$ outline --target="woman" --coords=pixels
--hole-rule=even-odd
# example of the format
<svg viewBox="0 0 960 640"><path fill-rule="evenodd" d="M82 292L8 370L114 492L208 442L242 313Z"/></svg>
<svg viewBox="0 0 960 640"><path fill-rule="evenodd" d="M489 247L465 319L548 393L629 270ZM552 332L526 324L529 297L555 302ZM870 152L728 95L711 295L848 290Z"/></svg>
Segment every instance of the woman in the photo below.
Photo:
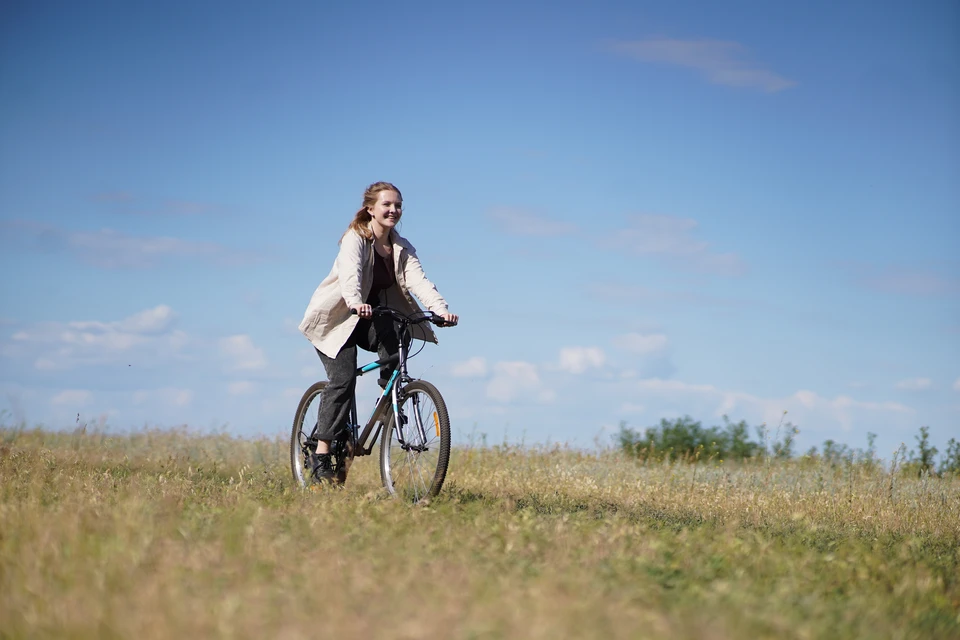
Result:
<svg viewBox="0 0 960 640"><path fill-rule="evenodd" d="M421 309L409 294L413 293L429 309L451 323L458 322L458 316L450 313L444 299L425 276L413 246L397 232L396 227L402 215L402 195L395 186L386 182L376 182L366 189L361 207L341 239L339 252L330 274L324 279L314 293L299 328L315 347L325 368L328 382L321 399L317 425L313 436L317 441L316 454L311 456L314 478L319 482L333 481L334 475L330 454L330 444L346 426L356 384L357 346L369 351L378 351L380 358L396 354L400 348L391 318L384 316L373 318L372 308L379 305L392 307L405 314L414 314ZM427 325L416 325L411 327L413 338L438 342L433 332ZM384 386L393 372L381 369L380 385Z"/></svg>

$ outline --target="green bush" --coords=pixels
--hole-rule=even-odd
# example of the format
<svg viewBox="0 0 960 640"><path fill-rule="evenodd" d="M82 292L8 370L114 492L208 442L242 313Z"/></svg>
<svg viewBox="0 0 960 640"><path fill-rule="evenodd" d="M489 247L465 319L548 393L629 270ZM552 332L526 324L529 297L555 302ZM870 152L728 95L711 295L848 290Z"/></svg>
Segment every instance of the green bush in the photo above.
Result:
<svg viewBox="0 0 960 640"><path fill-rule="evenodd" d="M947 444L947 449L945 454L941 461L939 469L939 473L943 475L955 475L960 476L960 442L951 437Z"/></svg>
<svg viewBox="0 0 960 640"><path fill-rule="evenodd" d="M724 426L704 427L688 415L674 420L661 419L659 424L640 431L626 427L626 422L621 421L619 433L614 437L618 446L625 454L645 460L683 460L691 462L717 460L744 460L768 457L788 460L793 457L793 447L798 429L788 421L777 426L772 445L768 443L769 431L765 425L756 426L757 441L751 440L749 427L745 421L734 423L723 415ZM934 464L938 449L929 443L929 427L923 426L916 438L918 448L907 455L904 447L901 452L903 462L899 473L920 476L933 473L960 475L960 442L952 438L948 442L946 454L940 459L939 468ZM824 441L820 450L815 446L810 448L803 457L815 461L821 461L832 466L860 465L870 467L880 464L875 447L876 433L867 433L868 449L855 449L831 439Z"/></svg>
<svg viewBox="0 0 960 640"><path fill-rule="evenodd" d="M629 455L645 459L662 460L666 459L705 460L742 460L767 455L766 445L750 440L748 424L744 421L733 423L724 415L724 426L703 427L699 421L694 421L689 415L673 420L661 419L659 425L647 428L642 433L627 427L625 422L621 422L617 439L620 449ZM788 422L788 436L774 444L772 450L774 456L790 458L795 430ZM757 433L764 434L764 429L760 427Z"/></svg>

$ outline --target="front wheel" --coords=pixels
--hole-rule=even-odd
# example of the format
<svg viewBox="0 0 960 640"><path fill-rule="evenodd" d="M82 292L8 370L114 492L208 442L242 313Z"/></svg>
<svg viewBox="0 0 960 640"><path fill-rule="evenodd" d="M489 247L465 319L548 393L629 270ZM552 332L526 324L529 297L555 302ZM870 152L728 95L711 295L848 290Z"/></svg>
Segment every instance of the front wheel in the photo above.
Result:
<svg viewBox="0 0 960 640"><path fill-rule="evenodd" d="M406 501L415 503L424 502L437 495L445 479L450 453L450 429L448 413L443 399L439 392L431 383L420 380L411 383L403 388L399 400L399 415L390 415L381 440L380 459L381 479L388 492Z"/></svg>

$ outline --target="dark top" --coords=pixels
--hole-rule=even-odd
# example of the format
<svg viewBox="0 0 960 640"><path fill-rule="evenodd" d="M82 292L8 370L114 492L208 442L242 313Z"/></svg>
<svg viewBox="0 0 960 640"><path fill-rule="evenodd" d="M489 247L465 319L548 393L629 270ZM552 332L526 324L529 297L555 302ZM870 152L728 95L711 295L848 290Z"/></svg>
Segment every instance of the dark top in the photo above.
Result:
<svg viewBox="0 0 960 640"><path fill-rule="evenodd" d="M396 284L396 279L392 257L384 258L374 250L375 256L373 272L373 281L370 292L367 298L366 303L372 306L376 306L381 303L380 296L381 291L385 290Z"/></svg>

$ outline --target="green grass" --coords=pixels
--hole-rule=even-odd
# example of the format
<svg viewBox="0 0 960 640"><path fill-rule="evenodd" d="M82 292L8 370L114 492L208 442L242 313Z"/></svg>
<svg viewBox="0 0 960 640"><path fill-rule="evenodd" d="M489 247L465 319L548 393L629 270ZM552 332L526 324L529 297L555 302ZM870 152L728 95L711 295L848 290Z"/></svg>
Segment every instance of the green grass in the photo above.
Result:
<svg viewBox="0 0 960 640"><path fill-rule="evenodd" d="M290 481L286 442L164 431L115 436L1 428L0 433L0 637L21 638L324 638L328 637L413 638L960 638L960 479L894 477L878 468L777 462L743 466L643 465L614 453L589 455L563 449L465 448L454 450L448 480L440 497L427 507L413 507L389 498L380 490L376 456L358 460L344 490L300 491Z"/></svg>

